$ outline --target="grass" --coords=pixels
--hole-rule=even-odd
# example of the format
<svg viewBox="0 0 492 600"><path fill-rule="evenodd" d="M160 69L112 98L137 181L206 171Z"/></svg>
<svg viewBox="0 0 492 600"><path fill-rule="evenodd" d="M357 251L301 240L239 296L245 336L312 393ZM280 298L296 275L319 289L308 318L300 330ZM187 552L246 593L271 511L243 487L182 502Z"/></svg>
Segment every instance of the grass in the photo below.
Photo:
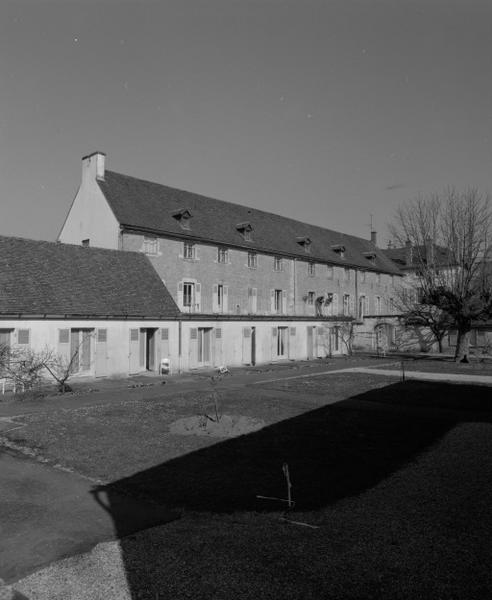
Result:
<svg viewBox="0 0 492 600"><path fill-rule="evenodd" d="M193 393L165 400L123 401L119 404L24 417L26 426L11 433L12 439L34 446L53 460L113 483L102 488L110 503L122 490L181 511L181 520L120 540L132 598L205 598L366 599L479 599L490 596L492 585L490 537L492 533L492 411L489 388L421 382L391 383L385 378L350 373L293 380L231 391L220 403L224 412L262 418L269 426L256 433L217 443L201 438L170 436L167 425L177 418L196 413L204 399ZM291 518L319 527L313 529L280 521L281 503L257 500L257 494L286 497L281 463L288 461L296 506ZM116 528L124 529L116 502L111 507Z"/></svg>
<svg viewBox="0 0 492 600"><path fill-rule="evenodd" d="M411 371L419 371L433 373L443 373L450 374L485 375L492 376L492 358L485 361L481 361L473 356L468 363L456 363L452 358L444 357L429 357L420 359L409 359L403 358L405 369ZM401 370L401 358L393 366L385 367L393 370ZM390 362L393 357L389 356L387 358Z"/></svg>

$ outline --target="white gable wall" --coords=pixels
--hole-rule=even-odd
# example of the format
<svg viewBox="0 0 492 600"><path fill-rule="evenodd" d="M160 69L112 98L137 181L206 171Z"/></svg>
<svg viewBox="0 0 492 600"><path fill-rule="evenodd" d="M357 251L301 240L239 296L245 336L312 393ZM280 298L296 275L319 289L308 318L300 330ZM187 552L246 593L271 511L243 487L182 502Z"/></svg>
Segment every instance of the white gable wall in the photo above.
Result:
<svg viewBox="0 0 492 600"><path fill-rule="evenodd" d="M97 172L100 177L104 177L104 155L97 153L82 159L82 181L58 238L60 242L80 245L83 239L89 239L90 246L112 249L118 249L119 239L119 225L102 192L97 182Z"/></svg>

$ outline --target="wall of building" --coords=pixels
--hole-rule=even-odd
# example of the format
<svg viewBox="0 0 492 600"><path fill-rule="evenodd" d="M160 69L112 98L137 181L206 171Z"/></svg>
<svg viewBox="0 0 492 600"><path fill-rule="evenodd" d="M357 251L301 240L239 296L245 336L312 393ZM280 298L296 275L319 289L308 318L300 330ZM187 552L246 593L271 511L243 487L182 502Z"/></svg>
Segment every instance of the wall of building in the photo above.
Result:
<svg viewBox="0 0 492 600"><path fill-rule="evenodd" d="M281 320L213 320L158 321L46 320L0 320L0 331L3 340L7 331L10 345L18 350L49 351L62 358L67 366L75 348L78 355L74 368L76 376L100 377L107 376L123 376L148 370L158 372L162 358L169 359L173 372L222 366L239 366L293 360L304 360L349 353L344 341L347 324L341 322ZM141 335L153 335L154 342L146 351L152 353L152 359L142 361Z"/></svg>
<svg viewBox="0 0 492 600"><path fill-rule="evenodd" d="M364 293L367 298L367 312L372 315L387 313L392 290L401 277L317 263L310 269L310 260L282 258L282 270L274 270L274 256L257 253L256 267L248 267L248 250L227 248L227 263L218 262L218 245L194 243L195 258L184 258L184 241L160 237L155 245L155 253L148 254L151 261L177 303L183 309L179 285L186 281L199 285L199 298L194 309L189 312L209 313L244 314L272 315L272 291L283 290L283 314L316 317L316 298L335 294L334 303L322 306L322 316L347 315L355 316L358 309L358 297ZM122 236L122 249L127 250L145 252L148 247L145 236L140 234L124 232ZM215 299L218 284L224 286L227 293L227 305L220 310ZM344 314L343 297L346 293L351 297ZM375 297L380 297L381 301L377 307ZM253 294L256 299L254 303L251 298Z"/></svg>
<svg viewBox="0 0 492 600"><path fill-rule="evenodd" d="M58 240L63 243L80 244L88 238L90 246L114 249L118 249L119 239L119 225L104 196L96 180L96 163L99 155L93 155L83 160L82 165L82 181L59 235Z"/></svg>

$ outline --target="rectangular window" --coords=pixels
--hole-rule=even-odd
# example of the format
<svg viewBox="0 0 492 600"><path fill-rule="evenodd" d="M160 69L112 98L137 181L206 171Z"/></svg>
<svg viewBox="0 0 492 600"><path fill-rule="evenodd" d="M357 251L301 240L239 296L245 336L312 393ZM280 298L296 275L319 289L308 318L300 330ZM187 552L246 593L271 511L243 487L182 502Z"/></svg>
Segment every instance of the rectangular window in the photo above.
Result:
<svg viewBox="0 0 492 600"><path fill-rule="evenodd" d="M228 249L223 247L219 247L218 250L218 262L224 264L228 263Z"/></svg>
<svg viewBox="0 0 492 600"><path fill-rule="evenodd" d="M195 257L195 244L194 244L190 242L184 242L183 254L183 258L186 259L194 259Z"/></svg>
<svg viewBox="0 0 492 600"><path fill-rule="evenodd" d="M224 287L222 284L218 284L217 287L217 305L219 312L222 312L224 308Z"/></svg>
<svg viewBox="0 0 492 600"><path fill-rule="evenodd" d="M168 341L169 339L169 329L167 328L162 328L161 331L161 340L164 341Z"/></svg>
<svg viewBox="0 0 492 600"><path fill-rule="evenodd" d="M315 276L315 263L310 262L309 264L308 262L308 275L311 276Z"/></svg>
<svg viewBox="0 0 492 600"><path fill-rule="evenodd" d="M107 341L107 329L97 329L97 343L106 343Z"/></svg>
<svg viewBox="0 0 492 600"><path fill-rule="evenodd" d="M366 297L362 294L359 298L358 312L358 316L361 320L365 315L366 311Z"/></svg>
<svg viewBox="0 0 492 600"><path fill-rule="evenodd" d="M274 311L277 313L282 313L282 290L278 289L274 289Z"/></svg>
<svg viewBox="0 0 492 600"><path fill-rule="evenodd" d="M349 316L350 314L350 294L344 294L343 297L343 315L345 316Z"/></svg>
<svg viewBox="0 0 492 600"><path fill-rule="evenodd" d="M381 315L381 298L378 296L376 296L375 299L375 311L376 315Z"/></svg>
<svg viewBox="0 0 492 600"><path fill-rule="evenodd" d="M283 267L282 258L278 257L274 257L274 271L282 271L283 269Z"/></svg>
<svg viewBox="0 0 492 600"><path fill-rule="evenodd" d="M67 344L69 343L70 335L70 330L68 329L60 329L59 332L59 340L58 340L60 344Z"/></svg>
<svg viewBox="0 0 492 600"><path fill-rule="evenodd" d="M30 335L30 330L28 329L19 329L18 332L18 344L23 345L28 345L30 341L29 339Z"/></svg>
<svg viewBox="0 0 492 600"><path fill-rule="evenodd" d="M314 305L315 296L315 292L313 291L309 291L307 295L307 304L310 305Z"/></svg>
<svg viewBox="0 0 492 600"><path fill-rule="evenodd" d="M152 237L148 236L144 236L143 245L143 250L145 254L152 255L157 255L158 253L158 238L153 236Z"/></svg>
<svg viewBox="0 0 492 600"><path fill-rule="evenodd" d="M248 252L248 267L251 268L256 269L257 267L257 254L254 252Z"/></svg>
<svg viewBox="0 0 492 600"><path fill-rule="evenodd" d="M188 308L192 308L194 304L194 283L188 282L183 282L183 307Z"/></svg>

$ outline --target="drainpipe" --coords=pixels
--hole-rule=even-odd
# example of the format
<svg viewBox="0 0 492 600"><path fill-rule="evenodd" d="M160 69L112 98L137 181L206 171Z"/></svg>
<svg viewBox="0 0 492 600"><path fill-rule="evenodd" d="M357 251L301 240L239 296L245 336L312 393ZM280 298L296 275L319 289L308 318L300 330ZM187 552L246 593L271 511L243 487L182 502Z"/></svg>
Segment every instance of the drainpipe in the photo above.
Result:
<svg viewBox="0 0 492 600"><path fill-rule="evenodd" d="M358 316L358 289L358 274L359 270L355 268L355 299L354 306L355 314L354 316L357 320Z"/></svg>
<svg viewBox="0 0 492 600"><path fill-rule="evenodd" d="M178 374L181 374L182 360L182 322L180 318L178 321Z"/></svg>
<svg viewBox="0 0 492 600"><path fill-rule="evenodd" d="M295 257L293 260L293 270L292 268L293 276L293 286L292 284L293 292L293 314L295 317L296 313L296 263L297 259Z"/></svg>

